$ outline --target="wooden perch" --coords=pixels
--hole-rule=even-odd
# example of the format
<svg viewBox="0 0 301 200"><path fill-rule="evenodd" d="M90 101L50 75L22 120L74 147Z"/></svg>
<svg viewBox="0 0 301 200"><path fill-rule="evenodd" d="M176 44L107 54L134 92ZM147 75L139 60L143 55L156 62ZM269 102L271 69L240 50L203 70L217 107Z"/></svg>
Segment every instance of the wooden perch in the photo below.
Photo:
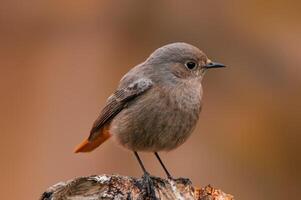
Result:
<svg viewBox="0 0 301 200"><path fill-rule="evenodd" d="M70 180L66 182L61 182L47 189L42 195L41 200L98 200L102 199L107 200L141 200L146 199L146 190L143 186L143 180L131 177L115 175L102 175L100 176L95 175L87 177L81 177ZM233 196L226 194L219 189L215 189L209 185L203 188L199 189L193 187L189 179L180 178L175 180L169 180L156 177L152 177L156 192L157 198L163 200L234 200Z"/></svg>

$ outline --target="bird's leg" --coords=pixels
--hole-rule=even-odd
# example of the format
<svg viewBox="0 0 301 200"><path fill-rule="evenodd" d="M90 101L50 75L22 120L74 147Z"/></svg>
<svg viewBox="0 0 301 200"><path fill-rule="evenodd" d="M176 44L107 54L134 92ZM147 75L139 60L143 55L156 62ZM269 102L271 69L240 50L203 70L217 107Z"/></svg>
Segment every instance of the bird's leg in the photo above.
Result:
<svg viewBox="0 0 301 200"><path fill-rule="evenodd" d="M160 155L156 152L154 152L155 155L158 160L163 168L168 178L169 179L173 179L169 172L168 171L164 164L159 156Z"/></svg>
<svg viewBox="0 0 301 200"><path fill-rule="evenodd" d="M142 169L144 174L143 176L143 180L146 185L147 193L147 194L151 200L157 200L155 193L155 191L152 179L151 179L150 175L146 170L137 152L135 150L134 153L138 161L140 166Z"/></svg>

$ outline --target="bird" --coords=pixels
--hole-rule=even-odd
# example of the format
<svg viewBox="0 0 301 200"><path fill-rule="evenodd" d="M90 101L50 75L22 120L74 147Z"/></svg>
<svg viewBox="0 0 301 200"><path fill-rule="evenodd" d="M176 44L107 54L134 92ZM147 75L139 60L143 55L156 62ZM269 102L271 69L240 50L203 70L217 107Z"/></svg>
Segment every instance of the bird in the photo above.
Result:
<svg viewBox="0 0 301 200"><path fill-rule="evenodd" d="M89 137L76 147L75 152L90 152L106 141L110 138L114 138L117 143L129 150L133 152L143 171L143 179L145 182L149 196L156 198L150 175L144 166L138 152L152 152L157 158L169 179L173 178L159 156L158 152L173 150L183 144L189 137L197 124L202 107L202 99L203 95L202 82L204 76L209 69L226 67L220 63L211 61L200 49L190 44L182 42L176 42L165 45L155 50L146 60L129 70L121 79L117 88L107 100L106 103L92 127Z"/></svg>

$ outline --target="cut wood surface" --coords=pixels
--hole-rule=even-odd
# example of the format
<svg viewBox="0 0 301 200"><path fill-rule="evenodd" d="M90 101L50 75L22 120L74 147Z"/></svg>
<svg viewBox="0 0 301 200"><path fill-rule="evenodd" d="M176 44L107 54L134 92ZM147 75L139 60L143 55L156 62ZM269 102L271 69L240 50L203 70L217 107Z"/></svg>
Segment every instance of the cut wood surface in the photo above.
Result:
<svg viewBox="0 0 301 200"><path fill-rule="evenodd" d="M40 199L43 200L99 200L101 199L106 200L140 200L147 199L146 190L143 183L143 179L125 176L115 175L94 175L92 176L75 178L66 182L61 182L54 185L47 189L42 195ZM157 198L161 200L234 200L233 196L225 193L209 185L203 188L193 187L191 181L188 179L181 178L173 180L158 178L160 177L152 177Z"/></svg>

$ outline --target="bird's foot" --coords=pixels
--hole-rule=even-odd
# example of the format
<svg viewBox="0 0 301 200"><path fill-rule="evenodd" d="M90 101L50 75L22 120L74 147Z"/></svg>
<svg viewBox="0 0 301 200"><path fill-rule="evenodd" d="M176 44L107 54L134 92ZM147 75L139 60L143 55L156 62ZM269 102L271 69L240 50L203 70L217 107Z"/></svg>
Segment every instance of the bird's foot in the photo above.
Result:
<svg viewBox="0 0 301 200"><path fill-rule="evenodd" d="M158 200L157 196L156 198L155 188L151 177L149 173L146 172L143 176L142 179L143 177L143 183L146 188L147 196L150 200Z"/></svg>
<svg viewBox="0 0 301 200"><path fill-rule="evenodd" d="M191 183L190 179L181 177L179 178L174 178L170 176L168 176L168 180L175 182L185 184L183 185L190 184L191 184Z"/></svg>
<svg viewBox="0 0 301 200"><path fill-rule="evenodd" d="M167 178L170 180L177 180L171 176L172 175L167 175Z"/></svg>

